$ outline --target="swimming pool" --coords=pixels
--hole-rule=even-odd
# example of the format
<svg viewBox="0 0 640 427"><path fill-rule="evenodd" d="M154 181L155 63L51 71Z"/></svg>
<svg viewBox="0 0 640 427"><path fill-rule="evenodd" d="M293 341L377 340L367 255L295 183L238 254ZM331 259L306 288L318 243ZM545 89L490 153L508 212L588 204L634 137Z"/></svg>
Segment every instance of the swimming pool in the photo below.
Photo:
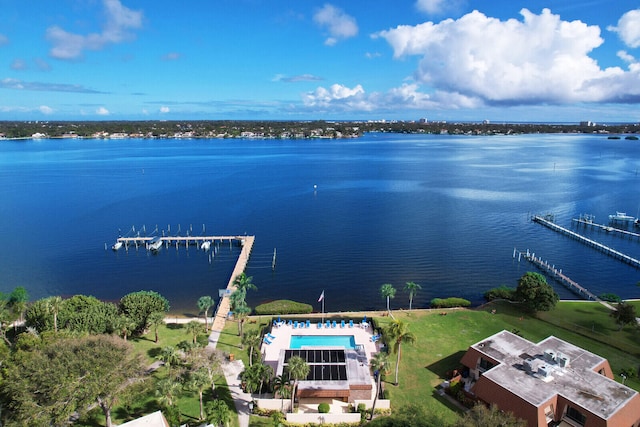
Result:
<svg viewBox="0 0 640 427"><path fill-rule="evenodd" d="M290 349L300 349L304 347L338 347L352 350L356 349L355 339L353 335L323 336L324 335L292 335L290 342Z"/></svg>

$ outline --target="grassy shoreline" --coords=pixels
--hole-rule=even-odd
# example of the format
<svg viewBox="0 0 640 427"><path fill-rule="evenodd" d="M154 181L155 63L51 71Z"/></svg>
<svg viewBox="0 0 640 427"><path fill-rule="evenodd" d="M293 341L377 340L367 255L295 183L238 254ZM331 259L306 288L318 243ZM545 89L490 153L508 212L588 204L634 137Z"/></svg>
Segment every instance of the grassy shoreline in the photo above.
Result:
<svg viewBox="0 0 640 427"><path fill-rule="evenodd" d="M392 408L396 409L410 403L417 403L446 423L452 423L459 418L460 408L436 392L436 388L446 377L447 372L460 367L460 359L469 346L501 330L518 331L524 338L537 342L551 335L556 336L608 359L617 381L621 381L620 371L631 367L637 370L640 365L640 329L630 324L618 332L617 326L609 316L609 310L596 302L578 301L562 301L554 310L533 316L525 314L519 310L517 305L504 302L495 302L471 309L436 309L392 310L393 317L408 322L410 330L419 338L413 346L403 345L399 374L399 386L392 385L396 358L392 356L392 365L384 385L389 392ZM150 335L132 340L137 349L152 362L161 347L174 344L188 338L181 320L175 323L176 315L167 315L167 323L160 332L160 343L154 343ZM229 320L220 335L217 348L227 354L233 353L235 358L243 361L248 367L248 351L240 344L237 321ZM329 319L360 318L365 316L381 329L392 320L385 311L325 312L324 317ZM249 316L244 327L245 333L267 329L273 316ZM188 420L196 415L197 403L196 397L187 393L180 400L181 410ZM640 392L640 380L636 377L627 379L626 385ZM280 316L284 318L320 318L322 313ZM231 398L222 377L219 389L225 400ZM265 420L253 416L251 425L263 425ZM194 318L176 316L180 319L197 320L203 318ZM199 340L204 344L207 336L203 333ZM640 301L631 302L640 310Z"/></svg>

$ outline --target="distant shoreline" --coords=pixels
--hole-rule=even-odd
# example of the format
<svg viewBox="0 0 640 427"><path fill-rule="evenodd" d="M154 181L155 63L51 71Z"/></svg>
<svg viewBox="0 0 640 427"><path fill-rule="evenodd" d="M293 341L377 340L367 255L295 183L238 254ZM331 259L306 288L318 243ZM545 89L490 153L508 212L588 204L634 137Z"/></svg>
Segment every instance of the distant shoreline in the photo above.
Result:
<svg viewBox="0 0 640 427"><path fill-rule="evenodd" d="M56 139L103 139L107 140L118 139L249 139L272 140L345 139L358 138L368 133L392 133L450 135L475 135L479 136L496 135L540 134L588 134L617 135L640 134L640 123L596 123L589 121L574 123L522 123L492 122L488 120L473 122L428 121L424 119L413 121L292 121L164 121L68 122L0 122L0 141L10 141Z"/></svg>

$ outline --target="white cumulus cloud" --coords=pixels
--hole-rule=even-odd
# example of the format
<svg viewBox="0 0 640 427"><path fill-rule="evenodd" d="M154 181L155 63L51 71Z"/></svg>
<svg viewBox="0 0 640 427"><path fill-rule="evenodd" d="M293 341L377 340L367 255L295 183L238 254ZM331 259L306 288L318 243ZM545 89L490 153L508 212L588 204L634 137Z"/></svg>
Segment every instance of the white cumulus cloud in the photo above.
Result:
<svg viewBox="0 0 640 427"><path fill-rule="evenodd" d="M330 46L334 45L340 40L341 40L356 36L358 32L358 27L355 19L340 9L330 4L325 4L322 8L317 11L313 17L314 22L327 31L330 36L325 40L325 44Z"/></svg>
<svg viewBox="0 0 640 427"><path fill-rule="evenodd" d="M170 112L170 108L167 106L161 106L159 110L159 111L161 114L165 114Z"/></svg>
<svg viewBox="0 0 640 427"><path fill-rule="evenodd" d="M102 106L98 108L97 107L96 114L99 115L108 115L110 114L109 110Z"/></svg>
<svg viewBox="0 0 640 427"><path fill-rule="evenodd" d="M84 35L76 34L67 31L57 26L52 26L47 29L46 36L49 41L53 45L50 51L51 56L58 59L69 60L75 59L81 56L85 50L101 50L105 45L119 43L133 37L131 30L137 29L142 26L142 12L132 10L122 5L120 0L103 0L103 4L105 11L106 19L101 32Z"/></svg>
<svg viewBox="0 0 640 427"><path fill-rule="evenodd" d="M630 47L635 48L640 47L640 9L636 9L625 13L619 20L617 27L611 26L607 28L611 31L617 32L623 42Z"/></svg>
<svg viewBox="0 0 640 427"><path fill-rule="evenodd" d="M44 105L43 105L38 108L40 112L46 115L52 114L54 111L51 107Z"/></svg>
<svg viewBox="0 0 640 427"><path fill-rule="evenodd" d="M602 101L629 102L640 97L640 73L631 67L628 72L616 67L602 69L588 54L603 43L599 27L587 25L580 21L563 21L546 8L538 15L526 9L521 9L522 20L510 19L504 22L475 11L456 19L447 19L438 23L428 22L414 26L401 26L374 34L374 38L384 38L392 47L396 58L416 55L422 57L414 76L417 82L429 86L438 92L451 94L466 102L499 105L524 105L540 103L598 102Z"/></svg>

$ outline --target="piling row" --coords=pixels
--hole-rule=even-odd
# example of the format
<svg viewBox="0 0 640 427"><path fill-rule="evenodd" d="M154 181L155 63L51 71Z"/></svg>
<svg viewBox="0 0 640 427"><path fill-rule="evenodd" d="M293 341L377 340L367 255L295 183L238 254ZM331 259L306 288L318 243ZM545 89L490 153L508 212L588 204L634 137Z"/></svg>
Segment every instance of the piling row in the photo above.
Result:
<svg viewBox="0 0 640 427"><path fill-rule="evenodd" d="M581 217L579 218L573 218L572 221L585 226L591 226L603 230L607 232L612 232L618 234L624 235L624 236L640 238L640 234L610 226L596 223L588 219L585 219Z"/></svg>
<svg viewBox="0 0 640 427"><path fill-rule="evenodd" d="M589 246L599 250L606 254L611 256L637 268L640 267L640 260L631 257L627 255L586 237L560 226L537 215L533 215L532 220L549 228L560 233L575 239Z"/></svg>
<svg viewBox="0 0 640 427"><path fill-rule="evenodd" d="M518 261L520 261L521 256L545 272L555 280L577 295L587 300L599 302L608 305L603 301L599 297L592 293L564 274L563 274L562 269L557 269L554 265L550 264L546 261L543 261L541 257L536 257L535 253L531 253L528 249L526 253L520 252L514 248L514 259L517 253L518 255Z"/></svg>

